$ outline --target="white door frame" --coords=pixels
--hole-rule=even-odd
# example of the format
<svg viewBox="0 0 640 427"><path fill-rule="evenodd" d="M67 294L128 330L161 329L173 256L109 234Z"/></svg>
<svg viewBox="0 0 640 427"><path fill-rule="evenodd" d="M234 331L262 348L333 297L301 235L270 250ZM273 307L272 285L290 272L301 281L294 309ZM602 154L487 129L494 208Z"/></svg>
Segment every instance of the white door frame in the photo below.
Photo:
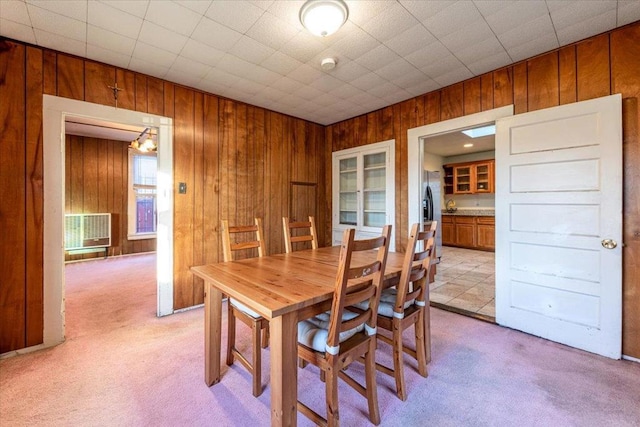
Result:
<svg viewBox="0 0 640 427"><path fill-rule="evenodd" d="M64 238L65 190L65 120L67 116L85 117L134 126L154 127L158 128L158 171L157 194L158 217L157 238L157 313L160 316L173 314L173 126L172 119L160 116L48 95L43 95L43 158L44 180L44 242L43 247L44 267L44 342L38 348L56 345L64 341L65 334L64 271Z"/></svg>
<svg viewBox="0 0 640 427"><path fill-rule="evenodd" d="M486 124L492 124L498 119L511 116L513 115L513 105L507 106L439 122L414 128L408 130L407 148L408 158L408 226L409 230L414 223L423 221L422 216L422 190L424 145L422 142L424 138Z"/></svg>

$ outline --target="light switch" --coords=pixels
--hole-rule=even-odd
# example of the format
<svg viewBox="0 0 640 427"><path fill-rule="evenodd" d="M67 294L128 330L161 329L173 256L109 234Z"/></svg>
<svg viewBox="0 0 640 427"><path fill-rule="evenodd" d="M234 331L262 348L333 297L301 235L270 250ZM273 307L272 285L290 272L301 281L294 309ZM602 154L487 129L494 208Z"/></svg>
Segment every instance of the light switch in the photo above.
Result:
<svg viewBox="0 0 640 427"><path fill-rule="evenodd" d="M179 185L179 194L186 194L187 190L187 186L186 183L182 182L180 182Z"/></svg>

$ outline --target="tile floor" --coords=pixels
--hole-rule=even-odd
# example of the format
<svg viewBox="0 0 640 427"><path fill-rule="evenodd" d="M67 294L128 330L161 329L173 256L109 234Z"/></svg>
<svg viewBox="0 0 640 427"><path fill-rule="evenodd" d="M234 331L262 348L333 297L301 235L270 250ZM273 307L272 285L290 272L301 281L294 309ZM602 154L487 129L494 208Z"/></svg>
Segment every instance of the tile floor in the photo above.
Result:
<svg viewBox="0 0 640 427"><path fill-rule="evenodd" d="M439 305L452 308L456 311L472 315L480 315L495 321L495 253L444 246L442 250L441 260L437 267L437 273L434 281L430 286L430 301Z"/></svg>

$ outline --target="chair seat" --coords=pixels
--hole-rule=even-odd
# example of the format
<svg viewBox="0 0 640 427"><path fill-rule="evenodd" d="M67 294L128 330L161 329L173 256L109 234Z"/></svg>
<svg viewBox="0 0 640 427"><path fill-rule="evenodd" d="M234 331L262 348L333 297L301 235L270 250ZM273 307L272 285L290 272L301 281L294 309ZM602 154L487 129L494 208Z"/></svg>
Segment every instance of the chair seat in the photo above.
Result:
<svg viewBox="0 0 640 427"><path fill-rule="evenodd" d="M328 311L311 318L298 322L298 342L303 345L320 352L325 352L327 343L328 329L330 322L331 313ZM364 323L357 327L340 333L339 340L342 343L364 329ZM359 314L345 310L342 315L343 320L350 320Z"/></svg>
<svg viewBox="0 0 640 427"><path fill-rule="evenodd" d="M397 288L390 288L382 291L380 297L378 309L378 314L382 316L390 318L393 317L394 309L396 301L397 295ZM369 307L369 302L370 301L366 300L360 303L354 305L356 307L366 311ZM415 300L405 301L404 308L405 310L411 306Z"/></svg>
<svg viewBox="0 0 640 427"><path fill-rule="evenodd" d="M251 309L237 300L233 299L234 298L229 298L230 303L236 308L246 314L254 318L255 319L262 317L262 316Z"/></svg>

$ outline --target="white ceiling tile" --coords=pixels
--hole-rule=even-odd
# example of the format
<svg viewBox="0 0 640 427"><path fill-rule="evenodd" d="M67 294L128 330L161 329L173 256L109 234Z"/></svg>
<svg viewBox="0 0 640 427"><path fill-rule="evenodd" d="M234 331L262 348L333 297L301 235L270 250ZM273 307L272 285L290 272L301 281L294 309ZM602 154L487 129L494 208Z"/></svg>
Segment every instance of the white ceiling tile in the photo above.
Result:
<svg viewBox="0 0 640 427"><path fill-rule="evenodd" d="M246 33L250 37L274 49L279 49L297 35L300 31L293 26L282 20L268 13L264 13Z"/></svg>
<svg viewBox="0 0 640 427"><path fill-rule="evenodd" d="M26 0L27 4L31 4L50 11L76 20L83 21L86 19L87 9L87 0L61 0L57 1L43 0Z"/></svg>
<svg viewBox="0 0 640 427"><path fill-rule="evenodd" d="M427 29L439 39L455 31L473 24L473 23L484 20L473 3L470 1L461 0L450 5L433 16L423 21Z"/></svg>
<svg viewBox="0 0 640 427"><path fill-rule="evenodd" d="M87 32L87 43L95 46L99 46L103 48L129 57L132 55L136 42L135 40L92 25L88 25Z"/></svg>
<svg viewBox="0 0 640 427"><path fill-rule="evenodd" d="M387 47L383 45L380 45L366 53L360 57L356 59L356 62L365 67L371 70L375 70L401 58L397 54Z"/></svg>
<svg viewBox="0 0 640 427"><path fill-rule="evenodd" d="M453 72L458 69L463 68L468 73L465 73L471 77L471 74L463 65L457 58L450 54L448 55L444 55L431 62L430 64L420 69L423 72L428 76L434 79L436 76L440 76L444 74Z"/></svg>
<svg viewBox="0 0 640 427"><path fill-rule="evenodd" d="M455 53L456 51L467 48L470 44L475 44L479 41L485 40L491 38L497 41L493 33L485 21L478 21L452 32L445 36L440 38L441 42L451 51Z"/></svg>
<svg viewBox="0 0 640 427"><path fill-rule="evenodd" d="M299 12L302 6L305 2L305 0L288 0L286 1L275 1L268 7L267 12L277 17L283 21L295 27L298 31L302 31L303 27L299 19Z"/></svg>
<svg viewBox="0 0 640 427"><path fill-rule="evenodd" d="M100 2L108 5L112 7L120 10L132 15L140 18L144 18L149 4L149 0L124 1L122 0L100 0ZM92 0L89 4L93 2Z"/></svg>
<svg viewBox="0 0 640 427"><path fill-rule="evenodd" d="M34 28L35 37L38 45L54 49L57 49L63 52L79 56L86 56L86 43L84 42L62 36L58 34L51 33L37 28Z"/></svg>
<svg viewBox="0 0 640 427"><path fill-rule="evenodd" d="M507 48L507 52L512 60L515 62L526 59L544 52L550 51L559 47L559 44L555 33L544 35L519 45Z"/></svg>
<svg viewBox="0 0 640 427"><path fill-rule="evenodd" d="M310 86L323 92L329 92L335 88L342 85L344 83L339 80L335 78L328 74L325 74L311 83Z"/></svg>
<svg viewBox="0 0 640 427"><path fill-rule="evenodd" d="M123 68L129 68L129 63L132 56L128 55L103 48L102 46L98 46L88 43L86 48L87 52L87 58L91 59L108 64Z"/></svg>
<svg viewBox="0 0 640 427"><path fill-rule="evenodd" d="M228 51L230 53L254 64L259 64L273 54L275 50L247 36L242 36L238 42Z"/></svg>
<svg viewBox="0 0 640 427"><path fill-rule="evenodd" d="M272 84L270 86L282 91L294 92L304 86L303 84L286 76L279 79Z"/></svg>
<svg viewBox="0 0 640 427"><path fill-rule="evenodd" d="M343 83L332 90L329 93L339 98L344 99L349 99L359 94L363 93L365 92L347 83Z"/></svg>
<svg viewBox="0 0 640 427"><path fill-rule="evenodd" d="M392 80L407 74L412 73L417 73L421 74L414 66L401 57L396 60L388 63L381 68L375 70L374 69L375 73L388 80Z"/></svg>
<svg viewBox="0 0 640 427"><path fill-rule="evenodd" d="M286 75L295 69L302 65L302 63L288 56L281 52L277 51L269 57L264 60L260 65L272 71L282 75Z"/></svg>
<svg viewBox="0 0 640 427"><path fill-rule="evenodd" d="M181 56L206 64L214 67L218 62L225 54L225 53L212 47L193 39L189 39L180 53Z"/></svg>
<svg viewBox="0 0 640 427"><path fill-rule="evenodd" d="M405 90L401 89L397 88L399 89L386 96L382 98L389 104L393 104L401 102L409 99L415 96L411 93Z"/></svg>
<svg viewBox="0 0 640 427"><path fill-rule="evenodd" d="M276 101L286 96L288 94L285 92L272 87L265 87L259 94L262 98L262 96L271 101Z"/></svg>
<svg viewBox="0 0 640 427"><path fill-rule="evenodd" d="M155 64L149 61L142 59L132 57L129 64L129 69L155 77L160 78L164 78L169 69L169 68L161 65Z"/></svg>
<svg viewBox="0 0 640 427"><path fill-rule="evenodd" d="M389 1L369 0L360 0L356 1L348 1L349 15L348 19L358 25L361 26L382 12L394 3Z"/></svg>
<svg viewBox="0 0 640 427"><path fill-rule="evenodd" d="M27 5L28 9L34 29L44 30L43 31L61 36L65 38L72 39L79 41L86 41L86 23L41 8L33 5ZM40 39L36 32L36 39Z"/></svg>
<svg viewBox="0 0 640 427"><path fill-rule="evenodd" d="M281 47L281 51L291 57L301 62L306 62L325 49L325 46L317 40L317 37L305 32L300 32Z"/></svg>
<svg viewBox="0 0 640 427"><path fill-rule="evenodd" d="M636 0L618 0L617 26L621 26L629 24L636 21L640 21L640 2Z"/></svg>
<svg viewBox="0 0 640 427"><path fill-rule="evenodd" d="M425 78L423 81L407 88L406 90L416 96L424 94L438 89L442 87L439 83L429 78Z"/></svg>
<svg viewBox="0 0 640 427"><path fill-rule="evenodd" d="M202 63L182 56L178 56L173 63L170 69L170 72L180 72L184 74L188 74L192 76L198 81L202 79L207 76L211 68L212 67Z"/></svg>
<svg viewBox="0 0 640 427"><path fill-rule="evenodd" d="M200 20L202 15L195 12L172 1L152 1L149 5L144 21L148 21L170 30L173 32L186 36L190 36Z"/></svg>
<svg viewBox="0 0 640 427"><path fill-rule="evenodd" d="M199 84L199 88L209 93L222 96L224 91L228 86L223 85L213 80L209 80L203 79Z"/></svg>
<svg viewBox="0 0 640 427"><path fill-rule="evenodd" d="M34 31L32 27L25 25L12 21L0 18L0 34L6 37L11 38L33 44L37 43Z"/></svg>
<svg viewBox="0 0 640 427"><path fill-rule="evenodd" d="M324 74L320 71L314 68L307 64L303 64L291 72L287 76L291 78L304 84L308 85L315 81L316 79L321 78Z"/></svg>
<svg viewBox="0 0 640 427"><path fill-rule="evenodd" d="M470 71L465 68L457 68L442 75L434 77L433 79L444 87L452 84L460 82L473 77L473 75Z"/></svg>
<svg viewBox="0 0 640 427"><path fill-rule="evenodd" d="M225 54L218 62L216 68L232 74L238 72L238 70L248 70L254 65L250 63L233 55Z"/></svg>
<svg viewBox="0 0 640 427"><path fill-rule="evenodd" d="M263 10L267 10L271 5L274 1L275 0L248 0L249 2L250 3L258 7Z"/></svg>
<svg viewBox="0 0 640 427"><path fill-rule="evenodd" d="M383 82L374 86L367 90L367 93L380 98L384 98L393 94L397 92L401 89L393 84L389 82Z"/></svg>
<svg viewBox="0 0 640 427"><path fill-rule="evenodd" d="M384 43L400 56L407 55L436 40L434 36L421 24L417 24Z"/></svg>
<svg viewBox="0 0 640 427"><path fill-rule="evenodd" d="M356 27L355 29L332 45L333 48L340 52L345 56L351 59L355 59L363 55L378 46L379 44L375 39L361 29Z"/></svg>
<svg viewBox="0 0 640 427"><path fill-rule="evenodd" d="M453 54L465 64L476 62L487 56L491 56L502 53L506 55L506 52L503 47L493 35L488 38L483 40L478 38L476 42L469 42L466 47L453 52Z"/></svg>
<svg viewBox="0 0 640 427"><path fill-rule="evenodd" d="M148 21L144 21L138 39L143 42L152 46L178 54L182 49L188 39L187 37L176 33L170 30Z"/></svg>
<svg viewBox="0 0 640 427"><path fill-rule="evenodd" d="M354 61L348 60L339 60L338 64L334 70L332 70L332 75L337 78L345 82L350 82L364 74L368 73L371 71Z"/></svg>
<svg viewBox="0 0 640 427"><path fill-rule="evenodd" d="M332 95L325 93L324 93L319 96L315 97L313 100L315 104L323 106L336 105L343 101L340 99Z"/></svg>
<svg viewBox="0 0 640 427"><path fill-rule="evenodd" d="M456 2L456 0L449 0L439 1L431 0L427 1L423 0L415 0L411 1L407 0L400 0L400 3L413 15L420 21L423 22L433 17L441 11Z"/></svg>
<svg viewBox="0 0 640 427"><path fill-rule="evenodd" d="M556 31L560 45L565 45L587 38L595 32L596 34L604 32L607 28L611 28L615 26L616 18L616 10L608 10L608 11L596 16L562 28Z"/></svg>
<svg viewBox="0 0 640 427"><path fill-rule="evenodd" d="M146 61L159 67L164 67L167 71L171 66L177 57L177 54L146 44L140 41L137 41L132 57L137 60Z"/></svg>
<svg viewBox="0 0 640 427"><path fill-rule="evenodd" d="M354 86L362 90L367 91L379 85L386 83L386 80L385 80L376 74L372 72L370 72L359 77L351 82L350 83Z"/></svg>
<svg viewBox="0 0 640 427"><path fill-rule="evenodd" d="M511 30L501 34L498 37L500 42L508 51L513 47L529 43L535 44L536 40L542 38L556 37L554 29L550 17L547 15L538 18Z"/></svg>
<svg viewBox="0 0 640 427"><path fill-rule="evenodd" d="M451 55L448 49L440 42L436 41L406 56L405 59L419 69L430 65L439 60L440 57Z"/></svg>
<svg viewBox="0 0 640 427"><path fill-rule="evenodd" d="M31 20L28 13L27 7L25 3L20 1L12 1L0 0L0 17L4 20L8 20L25 25L32 26Z"/></svg>
<svg viewBox="0 0 640 427"><path fill-rule="evenodd" d="M98 27L112 31L116 31L121 35L132 38L137 38L142 27L143 19L139 17L130 14L124 11L110 6L111 3L107 4L100 2L92 1L88 3L88 11L87 20L88 24L94 25Z"/></svg>
<svg viewBox="0 0 640 427"><path fill-rule="evenodd" d="M244 77L251 80L266 86L270 85L274 83L283 76L267 69L257 65L252 65L246 69L243 73Z"/></svg>
<svg viewBox="0 0 640 427"><path fill-rule="evenodd" d="M191 74L184 73L183 71L178 71L172 68L170 70L169 69L163 78L172 82L186 86L192 87L196 87L200 82L202 80L197 78Z"/></svg>
<svg viewBox="0 0 640 427"><path fill-rule="evenodd" d="M212 0L174 0L174 2L195 12L203 16L213 2Z"/></svg>
<svg viewBox="0 0 640 427"><path fill-rule="evenodd" d="M368 104L375 103L379 102L379 98L367 92L363 92L361 93L356 95L351 98L351 102L353 102L357 104Z"/></svg>
<svg viewBox="0 0 640 427"><path fill-rule="evenodd" d="M261 91L264 85L254 82L254 81L242 78L238 78L238 79L231 87L241 90L249 95L255 95Z"/></svg>
<svg viewBox="0 0 640 427"><path fill-rule="evenodd" d="M575 24L579 22L593 17L611 10L615 10L617 5L617 0L594 0L582 2L571 2L564 0L546 0L551 16L555 26L562 27Z"/></svg>
<svg viewBox="0 0 640 427"><path fill-rule="evenodd" d="M495 54L486 56L474 62L465 64L471 71L474 75L479 75L503 67L512 63L511 59L505 51L502 51Z"/></svg>
<svg viewBox="0 0 640 427"><path fill-rule="evenodd" d="M201 42L222 51L226 51L236 44L238 40L242 37L242 34L218 23L208 18L203 17L192 34L190 38Z"/></svg>
<svg viewBox="0 0 640 427"><path fill-rule="evenodd" d="M491 28L494 33L498 35L514 29L530 21L549 14L546 3L542 1L523 1L515 2L493 1L476 1L475 3ZM497 3L500 8L486 7L492 6Z"/></svg>
<svg viewBox="0 0 640 427"><path fill-rule="evenodd" d="M212 68L207 75L203 80L214 82L219 86L229 87L233 85L237 81L239 77L235 74L229 73L225 71L218 68Z"/></svg>
<svg viewBox="0 0 640 427"><path fill-rule="evenodd" d="M376 39L384 43L394 37L400 32L404 31L418 24L418 20L413 17L404 7L397 3L392 3L391 5L373 17L360 27Z"/></svg>
<svg viewBox="0 0 640 427"><path fill-rule="evenodd" d="M419 70L414 68L413 71L406 72L394 78L389 80L400 87L405 88L411 87L416 85L420 83L425 80L429 79L424 73Z"/></svg>
<svg viewBox="0 0 640 427"><path fill-rule="evenodd" d="M206 16L215 21L243 34L247 32L256 22L264 12L264 10L253 4L246 2L229 1L223 0L218 0L213 2L206 12Z"/></svg>

